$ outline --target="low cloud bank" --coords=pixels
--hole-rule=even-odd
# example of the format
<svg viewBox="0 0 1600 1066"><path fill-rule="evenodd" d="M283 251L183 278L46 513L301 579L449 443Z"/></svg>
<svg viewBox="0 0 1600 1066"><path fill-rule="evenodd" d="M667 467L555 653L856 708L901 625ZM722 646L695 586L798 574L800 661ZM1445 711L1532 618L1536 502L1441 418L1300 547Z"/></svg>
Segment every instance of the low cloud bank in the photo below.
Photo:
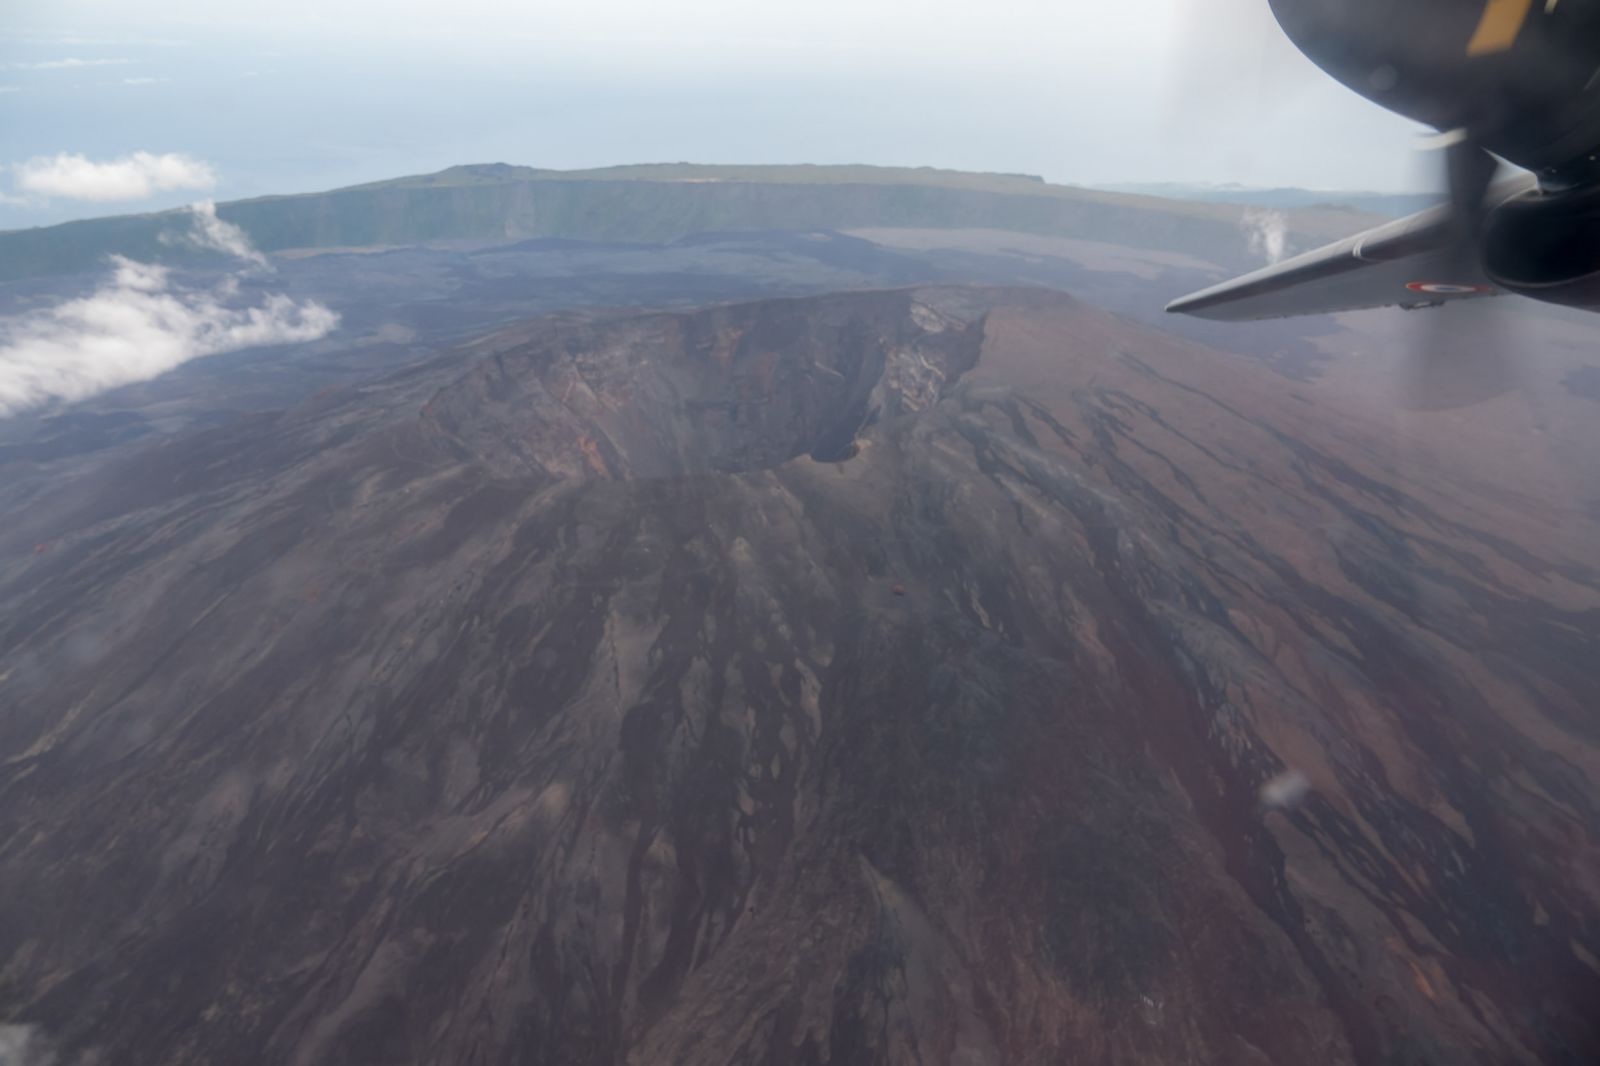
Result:
<svg viewBox="0 0 1600 1066"><path fill-rule="evenodd" d="M114 256L112 277L92 294L40 311L0 319L0 417L47 403L80 400L111 388L153 378L193 359L254 346L311 341L325 336L338 325L338 315L321 304L272 293L254 305L240 305L239 282L246 272L270 268L239 228L217 218L212 203L194 205L185 241L231 254L249 263L210 288L180 288L166 268Z"/></svg>
<svg viewBox="0 0 1600 1066"><path fill-rule="evenodd" d="M62 153L52 157L36 157L13 166L16 189L27 194L92 201L134 200L147 198L159 192L184 189L203 190L212 188L217 180L208 163L179 153L156 154L140 151L118 159L98 163L80 154Z"/></svg>

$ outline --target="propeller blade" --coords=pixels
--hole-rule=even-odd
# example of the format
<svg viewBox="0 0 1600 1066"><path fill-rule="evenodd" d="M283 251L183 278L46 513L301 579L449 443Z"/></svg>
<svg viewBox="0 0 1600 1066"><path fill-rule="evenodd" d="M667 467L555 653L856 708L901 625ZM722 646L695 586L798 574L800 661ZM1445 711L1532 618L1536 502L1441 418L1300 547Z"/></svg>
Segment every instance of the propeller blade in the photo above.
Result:
<svg viewBox="0 0 1600 1066"><path fill-rule="evenodd" d="M1402 384L1401 405L1412 411L1452 410L1477 404L1516 388L1516 380L1507 345L1509 339L1500 307L1488 300L1480 304L1461 304L1418 311L1419 320L1406 324L1408 362ZM1483 148L1467 129L1443 131L1433 142L1443 153L1445 188L1456 255L1465 260L1479 256L1478 241L1486 214L1486 200L1500 164L1496 157Z"/></svg>
<svg viewBox="0 0 1600 1066"><path fill-rule="evenodd" d="M1446 411L1476 405L1513 390L1519 384L1510 352L1512 343L1510 313L1495 300L1465 302L1407 313L1404 340L1409 354L1401 382L1401 406L1410 411Z"/></svg>
<svg viewBox="0 0 1600 1066"><path fill-rule="evenodd" d="M1497 158L1482 147L1469 133L1451 141L1444 148L1447 195L1459 242L1469 243L1478 235L1484 214L1485 200L1499 167Z"/></svg>

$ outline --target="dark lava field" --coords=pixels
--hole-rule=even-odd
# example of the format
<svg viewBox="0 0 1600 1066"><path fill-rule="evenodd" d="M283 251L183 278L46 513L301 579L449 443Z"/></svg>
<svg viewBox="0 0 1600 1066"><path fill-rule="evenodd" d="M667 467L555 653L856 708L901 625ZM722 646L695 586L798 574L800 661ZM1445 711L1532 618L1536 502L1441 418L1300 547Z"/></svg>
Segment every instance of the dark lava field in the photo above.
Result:
<svg viewBox="0 0 1600 1066"><path fill-rule="evenodd" d="M82 440L18 434L0 539L0 1018L36 1029L65 1063L236 1064L1474 1063L1591 1061L1600 1045L1600 574L1592 547L1600 514L1549 504L1466 415L1396 457L1394 437L1313 392L1305 370L1285 374L1044 289L926 285L647 311L577 309L515 321L219 418L144 409L136 439L112 447L102 412ZM1438 455L1483 440L1480 485Z"/></svg>

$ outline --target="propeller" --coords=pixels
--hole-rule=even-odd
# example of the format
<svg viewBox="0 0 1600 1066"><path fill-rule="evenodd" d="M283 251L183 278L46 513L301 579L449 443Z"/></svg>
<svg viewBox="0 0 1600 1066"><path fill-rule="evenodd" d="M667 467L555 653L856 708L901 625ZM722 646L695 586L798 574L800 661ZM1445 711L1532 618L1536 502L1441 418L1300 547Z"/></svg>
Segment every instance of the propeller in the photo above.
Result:
<svg viewBox="0 0 1600 1066"><path fill-rule="evenodd" d="M1469 247L1474 244L1486 214L1487 198L1500 164L1496 157L1481 146L1469 132L1462 130L1443 147L1446 176L1447 203L1450 209L1455 240Z"/></svg>
<svg viewBox="0 0 1600 1066"><path fill-rule="evenodd" d="M1371 18L1386 18L1390 33L1424 61L1448 61L1443 51L1430 45L1424 33L1434 10L1426 5L1390 5L1378 0L1219 0L1183 7L1188 14L1173 35L1171 110L1176 137L1192 127L1198 105L1222 114L1232 106L1259 107L1261 99L1280 101L1333 78L1360 92L1349 75L1371 56L1370 87L1393 86L1398 74L1362 36ZM1473 298L1400 316L1396 332L1406 357L1400 383L1399 404L1410 410L1441 410L1473 405L1510 390L1516 383L1505 335L1516 312L1501 300ZM1442 108L1459 122L1426 139L1425 147L1437 150L1442 205L1448 213L1448 230L1433 262L1440 282L1481 280L1480 238L1494 201L1494 182L1501 163L1485 146L1496 120L1492 107ZM1515 34L1497 18L1489 21L1492 34L1467 46L1466 60L1505 49ZM1316 59L1300 46L1312 39L1323 44ZM1275 149L1264 141L1255 148L1264 152Z"/></svg>
<svg viewBox="0 0 1600 1066"><path fill-rule="evenodd" d="M1406 410L1414 412L1448 411L1473 406L1513 390L1519 384L1507 349L1512 339L1507 310L1492 300L1471 300L1406 316L1400 339L1408 354L1400 382L1400 405Z"/></svg>
<svg viewBox="0 0 1600 1066"><path fill-rule="evenodd" d="M1410 411L1450 410L1475 405L1514 389L1517 383L1509 355L1503 308L1476 301L1425 310L1419 329L1408 330L1409 359L1402 381L1402 404ZM1449 237L1445 260L1474 272L1478 269L1479 239L1490 205L1492 186L1500 163L1467 129L1455 129L1429 139L1429 146L1442 150Z"/></svg>

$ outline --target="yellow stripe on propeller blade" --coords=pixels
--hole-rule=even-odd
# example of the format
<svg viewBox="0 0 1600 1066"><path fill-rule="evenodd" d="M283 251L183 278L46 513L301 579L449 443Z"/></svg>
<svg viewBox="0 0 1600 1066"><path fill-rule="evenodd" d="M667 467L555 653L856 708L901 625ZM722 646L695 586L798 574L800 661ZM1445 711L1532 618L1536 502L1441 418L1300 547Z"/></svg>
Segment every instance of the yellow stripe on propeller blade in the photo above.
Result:
<svg viewBox="0 0 1600 1066"><path fill-rule="evenodd" d="M1472 57L1503 52L1510 48L1521 29L1532 6L1532 0L1488 0L1478 25L1466 48L1466 56Z"/></svg>

